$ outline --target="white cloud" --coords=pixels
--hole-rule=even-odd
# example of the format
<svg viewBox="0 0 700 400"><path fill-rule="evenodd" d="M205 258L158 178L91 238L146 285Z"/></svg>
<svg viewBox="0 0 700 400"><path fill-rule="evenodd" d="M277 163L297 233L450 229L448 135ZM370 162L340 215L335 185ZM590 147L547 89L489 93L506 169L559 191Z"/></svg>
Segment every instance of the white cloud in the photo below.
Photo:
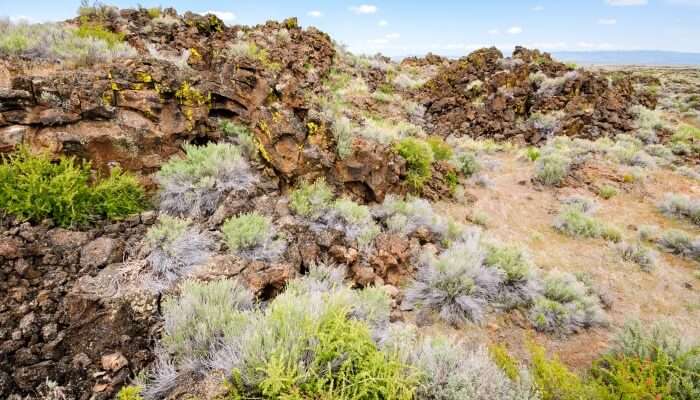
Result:
<svg viewBox="0 0 700 400"><path fill-rule="evenodd" d="M532 11L539 12L539 11L543 11L544 10L544 6L540 5L539 5L532 7Z"/></svg>
<svg viewBox="0 0 700 400"><path fill-rule="evenodd" d="M640 6L648 4L648 0L606 0L607 4L611 6Z"/></svg>
<svg viewBox="0 0 700 400"><path fill-rule="evenodd" d="M228 22L232 21L236 19L236 15L232 12L227 11L209 10L199 14L205 15L210 14L215 15L223 21Z"/></svg>
<svg viewBox="0 0 700 400"><path fill-rule="evenodd" d="M391 33L384 36L388 39L396 39L400 38L400 34L398 33Z"/></svg>
<svg viewBox="0 0 700 400"><path fill-rule="evenodd" d="M378 23L378 26L383 27L387 26L389 24L388 21L384 20L380 20Z"/></svg>
<svg viewBox="0 0 700 400"><path fill-rule="evenodd" d="M353 6L349 8L351 11L357 14L372 14L376 13L378 9L375 5L366 4L362 4L358 6Z"/></svg>
<svg viewBox="0 0 700 400"><path fill-rule="evenodd" d="M700 6L700 0L667 0L667 3L674 5L699 6Z"/></svg>
<svg viewBox="0 0 700 400"><path fill-rule="evenodd" d="M34 18L22 15L18 15L16 16L10 16L9 18L11 22L16 23L33 23L37 22Z"/></svg>
<svg viewBox="0 0 700 400"><path fill-rule="evenodd" d="M598 20L598 24L603 25L615 25L617 22L617 20L612 18L603 18Z"/></svg>
<svg viewBox="0 0 700 400"><path fill-rule="evenodd" d="M322 17L322 12L318 10L314 10L310 11L306 14L309 16L316 18Z"/></svg>
<svg viewBox="0 0 700 400"><path fill-rule="evenodd" d="M517 26L512 26L514 27L510 27L507 31L508 34L519 34L523 32L523 30L521 27Z"/></svg>
<svg viewBox="0 0 700 400"><path fill-rule="evenodd" d="M498 35L500 34L500 30L498 29L491 29L487 32L491 35Z"/></svg>

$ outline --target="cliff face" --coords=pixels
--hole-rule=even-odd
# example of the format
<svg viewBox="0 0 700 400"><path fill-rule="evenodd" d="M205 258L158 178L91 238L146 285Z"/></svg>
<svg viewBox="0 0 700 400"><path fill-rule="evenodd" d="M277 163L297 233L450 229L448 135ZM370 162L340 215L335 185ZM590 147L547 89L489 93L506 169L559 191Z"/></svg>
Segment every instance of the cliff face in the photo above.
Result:
<svg viewBox="0 0 700 400"><path fill-rule="evenodd" d="M334 180L356 186L369 199L381 199L400 171L373 161L361 168L366 159L339 160L329 148L337 139L330 133L338 121L320 121L313 112L322 107L311 98L324 92L331 69L342 69L343 54L338 54L330 38L319 30L298 28L295 18L254 27L226 26L218 18L187 13L179 17L171 8L154 20L145 10L123 10L98 16L102 25L121 34L136 51L132 57L75 68L56 60L9 58L0 63L0 151L9 151L19 143L29 143L34 147L85 158L101 169L112 163L148 175L179 150L183 142L201 143L221 140L220 119L227 119L250 126L267 164L280 176L291 179L311 173L332 175ZM453 62L433 56L418 60L407 59L402 65L427 74L431 78L419 89L398 90L400 95L425 107L427 113L417 124L433 134L519 140L535 143L553 135L593 138L631 131L633 119L628 110L634 104L654 105L654 100L636 93L628 76L611 77L572 68L551 59L550 55L517 47L512 58L504 58L497 49L482 49ZM397 67L384 60L376 60L375 65L355 66L345 64L353 76L361 76L372 91L397 74ZM358 151L375 154L386 160L390 155L376 145L357 140ZM325 138L310 138L310 126L320 126ZM386 114L372 98L368 104L356 104ZM362 119L351 111L344 111L353 121Z"/></svg>

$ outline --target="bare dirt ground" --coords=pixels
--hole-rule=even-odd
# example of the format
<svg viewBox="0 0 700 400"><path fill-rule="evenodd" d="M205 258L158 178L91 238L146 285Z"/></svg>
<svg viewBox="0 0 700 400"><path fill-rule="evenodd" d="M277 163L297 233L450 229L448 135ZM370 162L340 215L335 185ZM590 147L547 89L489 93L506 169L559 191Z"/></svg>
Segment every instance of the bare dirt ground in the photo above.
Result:
<svg viewBox="0 0 700 400"><path fill-rule="evenodd" d="M537 333L526 328L527 324L519 322L525 318L516 312L493 318L481 327L474 326L459 330L445 329L468 339L477 337L486 333L492 342L505 342L519 357L527 357L523 345L532 337L573 367L585 369L594 358L606 349L618 328L631 319L638 319L646 323L665 321L677 326L689 338L700 338L700 284L694 274L697 269L696 263L676 256L660 252L660 265L652 272L643 272L637 265L623 261L610 243L600 239L571 238L558 233L552 226L562 198L574 194L595 198L599 205L595 216L622 229L624 239L634 239L639 225L658 225L661 229L678 228L693 234L700 234L700 229L688 223L665 216L658 211L656 205L668 193L685 193L694 196L700 195L700 183L665 169L653 170L644 181L620 186L619 194L608 200L599 199L588 187L549 188L530 181L534 173L533 164L523 160L515 153L497 154L498 167L488 173L491 183L488 187L469 186L467 191L477 199L473 204L439 203L436 208L460 221L466 221L473 212L486 216L486 236L510 244L519 245L528 251L536 265L545 271L559 270L590 275L593 283L612 303L609 311L610 327L586 330L564 339ZM615 165L600 162L586 167L589 178L595 180L596 172L602 181L616 174Z"/></svg>

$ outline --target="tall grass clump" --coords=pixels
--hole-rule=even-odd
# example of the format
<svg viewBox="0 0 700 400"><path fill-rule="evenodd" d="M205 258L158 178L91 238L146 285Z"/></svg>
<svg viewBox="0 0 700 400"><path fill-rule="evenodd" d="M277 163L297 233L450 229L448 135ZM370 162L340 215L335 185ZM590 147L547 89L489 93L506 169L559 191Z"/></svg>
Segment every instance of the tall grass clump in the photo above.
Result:
<svg viewBox="0 0 700 400"><path fill-rule="evenodd" d="M147 286L158 292L169 288L174 282L188 274L193 268L206 262L213 253L213 239L201 232L188 220L161 214L156 224L146 232L146 242L150 247L151 251L146 259L151 267L150 276L145 281Z"/></svg>
<svg viewBox="0 0 700 400"><path fill-rule="evenodd" d="M186 158L182 159L172 159L162 166L156 177L160 187L160 210L173 215L198 217L210 214L215 210L223 196L230 191L248 192L254 189L258 179L247 162L243 157L239 148L231 144L218 144L210 143L204 146L185 145Z"/></svg>
<svg viewBox="0 0 700 400"><path fill-rule="evenodd" d="M233 217L227 220L222 227L222 231L225 240L230 250L235 253L243 255L248 258L270 260L277 258L286 248L286 243L283 239L275 238L276 234L270 217L264 216L256 212L252 212Z"/></svg>
<svg viewBox="0 0 700 400"><path fill-rule="evenodd" d="M694 224L700 225L700 200L696 199L691 199L688 195L674 194L669 194L659 205L659 209L665 214L683 218L688 220Z"/></svg>
<svg viewBox="0 0 700 400"><path fill-rule="evenodd" d="M92 179L90 162L79 163L75 158L61 156L55 164L47 153L33 153L26 147L21 147L14 153L4 157L0 166L0 210L21 220L36 222L49 218L59 225L65 227L75 227L84 225L100 217L111 219L120 219L139 212L145 207L145 194L136 177L115 167L106 178Z"/></svg>
<svg viewBox="0 0 700 400"><path fill-rule="evenodd" d="M544 154L537 158L535 166L535 176L538 181L546 185L555 186L561 184L571 171L572 159L563 153L555 152Z"/></svg>
<svg viewBox="0 0 700 400"><path fill-rule="evenodd" d="M78 65L89 65L100 62L108 62L115 59L134 57L138 54L133 48L123 41L123 36L94 26L82 26L76 29L67 27L57 23L30 24L9 22L0 24L0 54L6 56L17 56L35 59L62 61Z"/></svg>

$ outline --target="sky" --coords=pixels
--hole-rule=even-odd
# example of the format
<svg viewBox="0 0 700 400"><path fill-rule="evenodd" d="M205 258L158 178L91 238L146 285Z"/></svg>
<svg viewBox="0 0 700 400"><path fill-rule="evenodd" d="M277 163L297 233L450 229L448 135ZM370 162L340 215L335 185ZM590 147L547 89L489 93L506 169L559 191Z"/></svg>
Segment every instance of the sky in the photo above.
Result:
<svg viewBox="0 0 700 400"><path fill-rule="evenodd" d="M423 55L428 52L451 56L463 55L477 48L494 45L509 52L516 44L551 51L630 50L663 50L700 52L700 0L501 0L423 1L395 0L356 2L351 1L229 0L170 1L146 0L111 0L105 2L123 8L134 7L138 4L145 7L173 6L181 13L188 10L199 13L212 12L229 24L254 25L269 20L297 16L302 26L314 26L330 34L333 39L348 46L352 52L371 54L379 52L389 56ZM79 0L0 0L0 16L37 21L63 20L74 16L79 4Z"/></svg>

